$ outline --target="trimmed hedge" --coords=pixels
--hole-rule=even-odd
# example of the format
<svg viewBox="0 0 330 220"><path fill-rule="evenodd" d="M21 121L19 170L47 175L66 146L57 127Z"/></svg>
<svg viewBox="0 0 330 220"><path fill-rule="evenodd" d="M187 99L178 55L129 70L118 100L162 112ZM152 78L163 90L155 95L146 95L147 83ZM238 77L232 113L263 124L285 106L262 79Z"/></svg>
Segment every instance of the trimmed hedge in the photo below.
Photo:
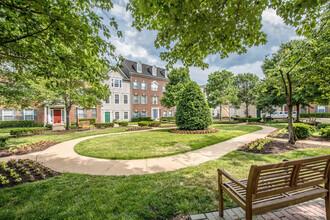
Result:
<svg viewBox="0 0 330 220"><path fill-rule="evenodd" d="M134 117L136 118L132 118L131 121L131 122L135 122L148 121L152 121L151 117Z"/></svg>
<svg viewBox="0 0 330 220"><path fill-rule="evenodd" d="M175 122L173 121L175 121L175 117L173 116L171 117L161 117L161 121Z"/></svg>
<svg viewBox="0 0 330 220"><path fill-rule="evenodd" d="M128 122L126 121L120 121L122 122L118 122L119 126L128 126Z"/></svg>
<svg viewBox="0 0 330 220"><path fill-rule="evenodd" d="M324 128L330 126L330 123L324 123L318 122L317 125L318 130L319 129Z"/></svg>
<svg viewBox="0 0 330 220"><path fill-rule="evenodd" d="M153 121L151 122L150 123L149 121L148 126L153 127L159 127L161 124L162 123L157 121Z"/></svg>
<svg viewBox="0 0 330 220"><path fill-rule="evenodd" d="M90 121L90 124L93 125L96 123L96 119L94 118L90 118L88 119L79 119L79 121Z"/></svg>
<svg viewBox="0 0 330 220"><path fill-rule="evenodd" d="M48 128L42 127L33 127L29 128L15 128L11 130L10 131L10 135L12 135L16 137L18 137L28 135L39 134L45 132L43 131L47 129Z"/></svg>
<svg viewBox="0 0 330 220"><path fill-rule="evenodd" d="M294 123L293 126L294 127L297 138L302 139L308 138L314 131L315 133L315 128L313 126L301 123ZM286 127L288 130L288 125Z"/></svg>
<svg viewBox="0 0 330 220"><path fill-rule="evenodd" d="M138 126L143 127L144 127L148 126L149 122L147 121L140 121L142 122L138 122Z"/></svg>
<svg viewBox="0 0 330 220"><path fill-rule="evenodd" d="M103 128L114 127L114 123L96 123L93 125L97 128Z"/></svg>
<svg viewBox="0 0 330 220"><path fill-rule="evenodd" d="M3 135L5 136L0 136L0 149L5 148L6 147L6 143L10 136L8 135Z"/></svg>
<svg viewBox="0 0 330 220"><path fill-rule="evenodd" d="M250 122L260 122L261 120L261 118L247 118L247 121Z"/></svg>
<svg viewBox="0 0 330 220"><path fill-rule="evenodd" d="M35 127L34 121L32 120L16 120L12 121L0 121L0 128L4 128L19 127Z"/></svg>
<svg viewBox="0 0 330 220"><path fill-rule="evenodd" d="M310 117L325 118L330 118L330 113L300 113L300 117L306 118Z"/></svg>
<svg viewBox="0 0 330 220"><path fill-rule="evenodd" d="M235 121L242 122L260 122L261 120L261 118L255 118L247 117L249 118L243 117L233 117L234 122Z"/></svg>
<svg viewBox="0 0 330 220"><path fill-rule="evenodd" d="M326 127L321 129L321 136L323 137L330 138L330 126Z"/></svg>

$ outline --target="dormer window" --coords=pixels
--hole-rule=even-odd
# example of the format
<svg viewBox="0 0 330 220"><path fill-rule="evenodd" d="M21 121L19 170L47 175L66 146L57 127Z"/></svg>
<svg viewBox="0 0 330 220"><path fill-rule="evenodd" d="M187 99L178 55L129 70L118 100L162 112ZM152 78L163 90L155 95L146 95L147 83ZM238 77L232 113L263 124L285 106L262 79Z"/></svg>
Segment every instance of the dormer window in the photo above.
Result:
<svg viewBox="0 0 330 220"><path fill-rule="evenodd" d="M142 73L142 65L140 61L138 62L137 63L137 71L138 73Z"/></svg>
<svg viewBox="0 0 330 220"><path fill-rule="evenodd" d="M152 68L152 75L155 76L156 76L157 72L157 67L154 65Z"/></svg>
<svg viewBox="0 0 330 220"><path fill-rule="evenodd" d="M169 71L166 70L165 69L164 74L165 79L167 76L167 72Z"/></svg>
<svg viewBox="0 0 330 220"><path fill-rule="evenodd" d="M151 83L151 90L154 91L158 91L158 83L155 81Z"/></svg>

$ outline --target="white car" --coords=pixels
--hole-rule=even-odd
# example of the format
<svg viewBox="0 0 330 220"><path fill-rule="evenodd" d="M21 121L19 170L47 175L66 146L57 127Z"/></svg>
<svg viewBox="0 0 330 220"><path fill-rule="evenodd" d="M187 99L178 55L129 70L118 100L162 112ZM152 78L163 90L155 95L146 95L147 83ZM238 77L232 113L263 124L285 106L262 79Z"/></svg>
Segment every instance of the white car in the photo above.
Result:
<svg viewBox="0 0 330 220"><path fill-rule="evenodd" d="M272 114L270 115L267 115L267 117L270 117L274 119L287 119L288 117L288 112L286 111L277 111ZM295 111L293 111L293 117L296 117L297 112Z"/></svg>

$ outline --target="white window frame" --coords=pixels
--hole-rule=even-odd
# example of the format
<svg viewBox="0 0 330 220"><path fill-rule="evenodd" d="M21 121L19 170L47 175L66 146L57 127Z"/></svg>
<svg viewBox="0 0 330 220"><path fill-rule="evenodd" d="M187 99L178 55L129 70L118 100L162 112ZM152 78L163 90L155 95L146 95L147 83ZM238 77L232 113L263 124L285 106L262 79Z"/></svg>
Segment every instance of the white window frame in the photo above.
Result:
<svg viewBox="0 0 330 220"><path fill-rule="evenodd" d="M141 82L141 90L147 90L147 86L146 82ZM144 85L144 86L143 87L143 85Z"/></svg>
<svg viewBox="0 0 330 220"><path fill-rule="evenodd" d="M121 88L122 86L122 80L121 79L113 78L111 80L111 86L115 88Z"/></svg>
<svg viewBox="0 0 330 220"><path fill-rule="evenodd" d="M141 117L147 117L147 112L146 111L142 111L141 113Z"/></svg>
<svg viewBox="0 0 330 220"><path fill-rule="evenodd" d="M139 62L137 62L137 71L138 73L142 73L142 64L139 60Z"/></svg>
<svg viewBox="0 0 330 220"><path fill-rule="evenodd" d="M111 98L110 97L112 96L109 96L108 99L105 100L105 104L111 104Z"/></svg>
<svg viewBox="0 0 330 220"><path fill-rule="evenodd" d="M325 106L318 106L318 113L325 113ZM321 111L320 112L320 110L321 110Z"/></svg>
<svg viewBox="0 0 330 220"><path fill-rule="evenodd" d="M138 81L134 81L133 84L133 89L138 89Z"/></svg>
<svg viewBox="0 0 330 220"><path fill-rule="evenodd" d="M151 91L158 91L159 84L155 81L154 80L151 84Z"/></svg>
<svg viewBox="0 0 330 220"><path fill-rule="evenodd" d="M78 119L84 118L84 109L77 109L77 115ZM82 118L81 116L82 114Z"/></svg>
<svg viewBox="0 0 330 220"><path fill-rule="evenodd" d="M158 104L158 96L152 96L152 104Z"/></svg>
<svg viewBox="0 0 330 220"><path fill-rule="evenodd" d="M166 92L166 86L164 84L162 87L162 92Z"/></svg>
<svg viewBox="0 0 330 220"><path fill-rule="evenodd" d="M138 101L139 100L138 95L133 95L133 104L139 104ZM136 101L135 98L135 97L137 97Z"/></svg>
<svg viewBox="0 0 330 220"><path fill-rule="evenodd" d="M147 96L146 95L142 95L141 98L141 103L139 104L147 104Z"/></svg>
<svg viewBox="0 0 330 220"><path fill-rule="evenodd" d="M155 76L157 75L157 67L154 65L152 68L152 75Z"/></svg>
<svg viewBox="0 0 330 220"><path fill-rule="evenodd" d="M167 111L163 111L163 117L167 117Z"/></svg>
<svg viewBox="0 0 330 220"><path fill-rule="evenodd" d="M120 120L120 112L119 111L115 111L114 117L115 118L113 119ZM117 116L118 113L118 118Z"/></svg>
<svg viewBox="0 0 330 220"><path fill-rule="evenodd" d="M120 94L116 93L114 95L114 100L115 98L114 104L121 104L120 103ZM116 96L118 96L118 103L116 101L116 99L117 101Z"/></svg>
<svg viewBox="0 0 330 220"><path fill-rule="evenodd" d="M168 111L168 117L172 117L173 116L173 112L172 111Z"/></svg>
<svg viewBox="0 0 330 220"><path fill-rule="evenodd" d="M138 112L133 112L133 118L137 118L138 116ZM135 117L135 115L136 115L136 116Z"/></svg>
<svg viewBox="0 0 330 220"><path fill-rule="evenodd" d="M34 120L34 110L32 109L31 109L24 110L24 114L23 112L24 116L24 120L30 120ZM26 116L32 116L32 119L30 118L31 119L26 119ZM28 112L32 112L32 114L27 114Z"/></svg>
<svg viewBox="0 0 330 220"><path fill-rule="evenodd" d="M126 111L124 113L124 119L129 119L129 113L130 112Z"/></svg>
<svg viewBox="0 0 330 220"><path fill-rule="evenodd" d="M10 121L14 120L14 110L4 110L2 111L3 117L3 121ZM5 119L6 115L7 117L11 117L11 119L9 120Z"/></svg>
<svg viewBox="0 0 330 220"><path fill-rule="evenodd" d="M129 104L129 95L127 94L123 94L123 103L125 104ZM126 100L125 98L126 96Z"/></svg>
<svg viewBox="0 0 330 220"><path fill-rule="evenodd" d="M91 114L92 118L97 118L97 109L96 108L92 108L91 110ZM95 117L93 117L93 113L94 115L93 111L95 111Z"/></svg>

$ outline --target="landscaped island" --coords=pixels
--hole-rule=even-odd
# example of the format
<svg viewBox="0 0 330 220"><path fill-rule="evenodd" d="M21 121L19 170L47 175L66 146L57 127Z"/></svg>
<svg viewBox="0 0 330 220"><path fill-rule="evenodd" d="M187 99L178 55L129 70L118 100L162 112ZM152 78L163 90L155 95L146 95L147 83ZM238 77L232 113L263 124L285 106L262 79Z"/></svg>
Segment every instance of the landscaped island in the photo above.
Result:
<svg viewBox="0 0 330 220"><path fill-rule="evenodd" d="M261 129L261 127L244 125L219 125L213 125L210 127L219 129L220 132L209 134L178 134L169 132L169 129L146 131L142 133L132 133L99 137L83 141L75 146L75 151L82 155L93 157L109 159L140 159L145 158L160 157L182 153L202 148L214 144Z"/></svg>

